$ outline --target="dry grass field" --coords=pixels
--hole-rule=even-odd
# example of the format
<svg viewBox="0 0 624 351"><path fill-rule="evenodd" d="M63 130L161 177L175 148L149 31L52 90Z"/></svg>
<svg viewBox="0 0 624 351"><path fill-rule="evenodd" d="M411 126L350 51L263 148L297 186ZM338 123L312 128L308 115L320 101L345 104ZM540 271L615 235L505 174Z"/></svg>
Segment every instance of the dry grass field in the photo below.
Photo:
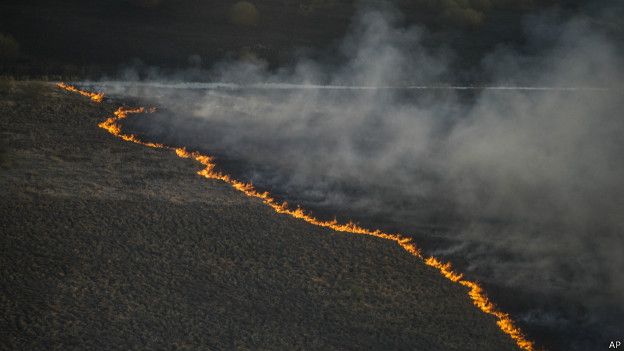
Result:
<svg viewBox="0 0 624 351"><path fill-rule="evenodd" d="M151 149L118 140L97 127L97 122L117 108L115 101L96 104L41 82L4 82L0 84L0 127L2 146L0 173L0 311L0 349L315 349L514 350L514 342L497 328L494 319L474 308L463 287L451 283L391 242L329 231L272 212L269 208L217 181L206 180L196 175L197 163L179 158L167 151Z"/></svg>

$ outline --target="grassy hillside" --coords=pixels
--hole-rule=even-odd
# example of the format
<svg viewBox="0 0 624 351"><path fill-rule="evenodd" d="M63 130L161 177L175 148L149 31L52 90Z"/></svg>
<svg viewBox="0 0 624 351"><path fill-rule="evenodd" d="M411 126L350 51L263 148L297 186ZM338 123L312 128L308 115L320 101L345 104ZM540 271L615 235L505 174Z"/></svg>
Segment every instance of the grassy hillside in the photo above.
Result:
<svg viewBox="0 0 624 351"><path fill-rule="evenodd" d="M455 285L390 242L324 230L275 213L257 201L249 199L220 182L207 180L196 175L197 164L168 152L121 142L97 127L97 123L117 106L110 102L99 105L41 83L2 83L0 87L0 124L4 149L0 167L0 282L0 327L3 331L0 349L127 349L132 348L305 349L514 350L515 344L497 328L494 319L478 311L467 298L465 288Z"/></svg>

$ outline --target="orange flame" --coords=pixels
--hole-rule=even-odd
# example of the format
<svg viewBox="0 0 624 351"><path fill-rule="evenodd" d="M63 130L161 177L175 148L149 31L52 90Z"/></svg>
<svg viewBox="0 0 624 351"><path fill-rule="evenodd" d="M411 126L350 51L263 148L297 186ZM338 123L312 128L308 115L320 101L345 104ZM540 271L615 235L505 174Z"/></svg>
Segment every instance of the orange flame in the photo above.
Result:
<svg viewBox="0 0 624 351"><path fill-rule="evenodd" d="M194 159L205 167L197 173L202 177L224 181L247 196L260 199L263 203L271 207L275 212L297 218L314 225L331 229L336 231L371 236L395 242L406 251L421 260L427 265L436 269L446 278L451 281L463 285L469 289L468 294L474 305L484 313L494 316L500 329L514 340L517 346L523 350L528 351L537 350L534 342L528 340L524 334L507 313L501 311L496 306L487 296L483 288L476 282L464 279L463 274L456 272L450 262L444 263L433 256L425 258L414 242L412 238L398 234L391 234L380 231L364 228L352 222L340 223L336 220L326 221L320 220L298 207L294 209L289 206L287 202L279 202L267 192L260 192L250 183L242 182L216 170L216 164L212 157L193 151L189 151L182 147L173 147L162 144L142 141L135 135L122 133L119 121L126 118L131 114L150 113L156 109L147 109L143 107L131 109L120 107L114 113L114 117L110 117L97 125L113 135L127 141L154 148L162 148L174 150L178 157ZM76 92L97 102L102 101L102 95L82 91L59 82L58 86L63 89ZM93 96L101 96L95 100Z"/></svg>
<svg viewBox="0 0 624 351"><path fill-rule="evenodd" d="M57 87L68 91L77 93L83 96L89 97L92 101L99 103L103 101L104 97L104 93L95 93L82 90L79 89L71 85L66 84L62 82L58 83L57 82Z"/></svg>

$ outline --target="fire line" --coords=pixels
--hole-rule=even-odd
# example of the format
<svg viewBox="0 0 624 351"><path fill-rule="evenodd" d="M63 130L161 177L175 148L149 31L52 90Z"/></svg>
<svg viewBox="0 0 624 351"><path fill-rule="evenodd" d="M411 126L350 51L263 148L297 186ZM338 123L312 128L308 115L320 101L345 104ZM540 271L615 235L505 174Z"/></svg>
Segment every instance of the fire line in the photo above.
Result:
<svg viewBox="0 0 624 351"><path fill-rule="evenodd" d="M271 207L276 213L285 214L316 226L328 228L340 232L372 236L395 242L406 251L420 260L425 264L436 269L447 279L468 288L468 295L475 306L485 313L494 316L497 320L498 327L506 334L511 337L519 348L526 351L533 351L537 350L534 342L529 340L508 314L502 311L490 300L482 287L476 282L464 278L463 274L455 271L450 262L444 262L433 256L425 257L411 238L403 235L386 233L379 230L373 230L362 227L352 222L340 223L336 220L328 221L320 220L299 207L293 208L286 202L279 202L271 196L270 192L260 192L250 183L242 182L216 170L217 166L213 158L195 151L189 151L185 148L143 141L134 134L124 134L121 129L120 121L132 114L151 113L156 109L142 107L130 109L120 106L113 115L97 125L113 135L123 140L149 147L173 150L178 157L194 159L205 167L196 173L205 178L221 180L247 196L260 199L263 203ZM57 84L58 88L88 97L94 102L99 103L104 100L104 93L81 90L76 87L61 82Z"/></svg>

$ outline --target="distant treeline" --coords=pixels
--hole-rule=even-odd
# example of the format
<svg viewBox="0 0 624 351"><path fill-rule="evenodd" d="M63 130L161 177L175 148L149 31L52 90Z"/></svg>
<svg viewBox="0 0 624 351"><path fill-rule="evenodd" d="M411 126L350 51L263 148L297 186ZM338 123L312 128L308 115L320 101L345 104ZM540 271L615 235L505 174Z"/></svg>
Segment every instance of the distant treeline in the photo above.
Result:
<svg viewBox="0 0 624 351"><path fill-rule="evenodd" d="M116 74L121 66L136 62L168 68L185 67L191 64L207 67L222 59L257 58L267 61L272 66L282 66L294 62L297 53L327 50L345 33L355 12L363 6L379 7L380 1L326 0L267 0L228 2L207 0L96 0L87 2L74 0L37 0L26 2L15 0L5 0L0 5L0 75L22 78L58 76L96 77L103 74ZM546 8L572 11L587 1L542 0L399 0L392 2L401 14L405 25L416 24L426 27L432 33L431 47L442 43L452 48L463 58L461 64L470 67L478 63L483 54L502 42L506 45L523 45L522 19L525 14Z"/></svg>

